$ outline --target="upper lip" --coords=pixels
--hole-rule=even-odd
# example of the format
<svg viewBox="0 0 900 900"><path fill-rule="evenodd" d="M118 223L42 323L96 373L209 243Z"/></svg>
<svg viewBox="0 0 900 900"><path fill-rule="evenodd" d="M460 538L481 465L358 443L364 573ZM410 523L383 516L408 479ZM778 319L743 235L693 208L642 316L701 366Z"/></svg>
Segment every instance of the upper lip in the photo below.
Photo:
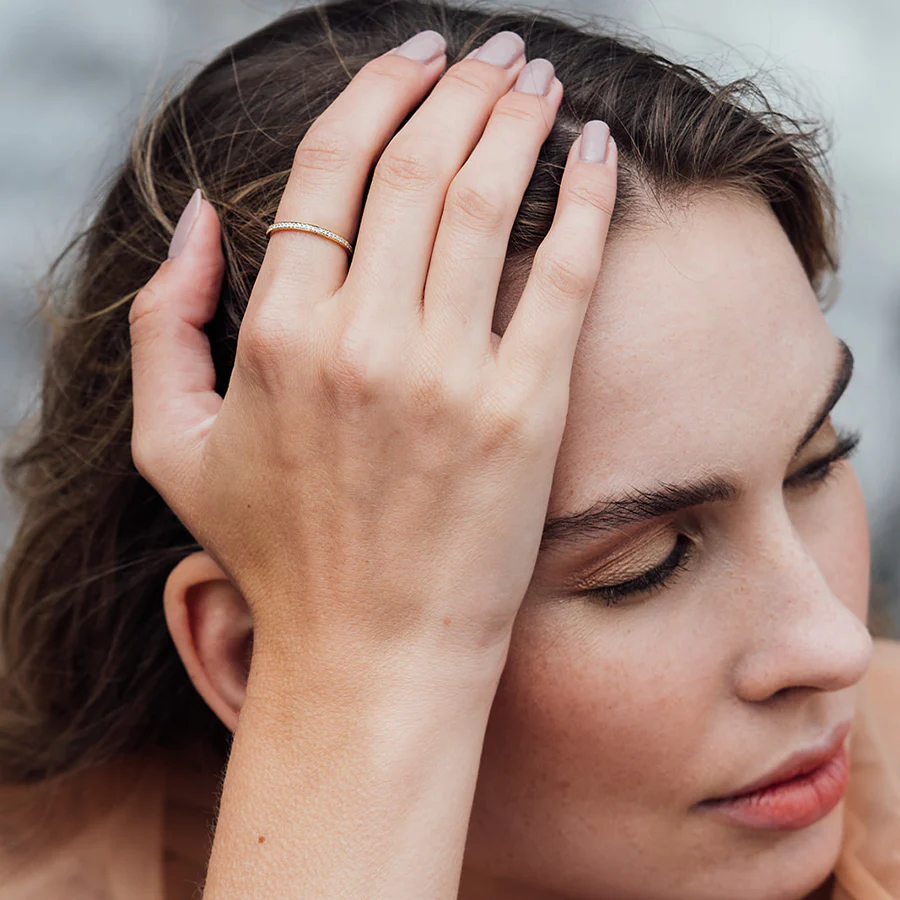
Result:
<svg viewBox="0 0 900 900"><path fill-rule="evenodd" d="M733 793L714 799L725 800L757 792L771 786L812 772L836 754L850 731L852 721L845 721L833 729L828 736L812 748L794 753L782 763L762 777L747 784Z"/></svg>

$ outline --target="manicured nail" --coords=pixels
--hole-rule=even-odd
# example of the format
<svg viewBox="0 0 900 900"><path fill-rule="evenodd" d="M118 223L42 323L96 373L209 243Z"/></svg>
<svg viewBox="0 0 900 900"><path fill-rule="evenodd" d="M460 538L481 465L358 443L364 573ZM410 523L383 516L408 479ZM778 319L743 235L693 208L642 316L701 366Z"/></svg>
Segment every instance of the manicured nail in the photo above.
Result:
<svg viewBox="0 0 900 900"><path fill-rule="evenodd" d="M525 48L525 42L519 35L511 31L503 31L493 36L473 54L475 58L501 67L508 68L523 55Z"/></svg>
<svg viewBox="0 0 900 900"><path fill-rule="evenodd" d="M543 58L537 58L527 63L520 73L512 90L537 95L546 95L553 81L555 72L553 65L550 61Z"/></svg>
<svg viewBox="0 0 900 900"><path fill-rule="evenodd" d="M446 46L446 41L442 35L432 30L425 30L413 36L401 45L390 52L423 63L429 63L444 53Z"/></svg>
<svg viewBox="0 0 900 900"><path fill-rule="evenodd" d="M605 162L610 135L609 126L602 120L591 120L584 125L582 133L582 142L580 152L581 161L600 163Z"/></svg>
<svg viewBox="0 0 900 900"><path fill-rule="evenodd" d="M180 254L186 245L193 226L200 213L202 195L199 187L194 192L179 219L169 244L168 258L172 259Z"/></svg>

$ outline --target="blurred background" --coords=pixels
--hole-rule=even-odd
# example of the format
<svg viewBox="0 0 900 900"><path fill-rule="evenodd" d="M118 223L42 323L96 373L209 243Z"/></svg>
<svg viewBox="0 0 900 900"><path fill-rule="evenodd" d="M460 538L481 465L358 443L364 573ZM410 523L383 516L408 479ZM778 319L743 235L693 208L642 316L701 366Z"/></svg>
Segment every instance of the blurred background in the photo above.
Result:
<svg viewBox="0 0 900 900"><path fill-rule="evenodd" d="M835 414L838 423L864 433L855 463L869 507L873 539L876 600L900 624L900 574L900 444L900 163L900 119L896 100L900 85L900 2L894 0L622 0L527 0L516 5L566 12L578 21L598 14L618 21L626 33L647 35L662 52L691 63L719 79L754 75L780 109L829 122L833 139L831 162L840 202L842 226L841 294L829 317L833 331L848 342L857 357L856 376ZM5 0L0 6L0 228L0 442L36 401L43 329L29 319L35 310L34 284L74 232L94 210L103 181L121 159L142 103L183 66L195 71L223 47L297 4L274 0ZM8 545L16 518L8 498L0 489L0 554Z"/></svg>

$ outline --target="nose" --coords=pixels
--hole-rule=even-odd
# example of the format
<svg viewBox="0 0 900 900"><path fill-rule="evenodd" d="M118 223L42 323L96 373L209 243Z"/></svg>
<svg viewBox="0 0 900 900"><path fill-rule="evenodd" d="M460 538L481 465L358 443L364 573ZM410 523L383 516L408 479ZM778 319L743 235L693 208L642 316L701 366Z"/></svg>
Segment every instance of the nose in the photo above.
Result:
<svg viewBox="0 0 900 900"><path fill-rule="evenodd" d="M873 640L865 624L832 590L822 570L788 522L786 526L756 542L753 554L744 561L754 574L751 588L755 603L760 602L768 614L754 617L742 643L743 651L734 670L735 690L742 699L751 702L764 702L776 696L799 690L838 691L858 683L866 673L872 658Z"/></svg>

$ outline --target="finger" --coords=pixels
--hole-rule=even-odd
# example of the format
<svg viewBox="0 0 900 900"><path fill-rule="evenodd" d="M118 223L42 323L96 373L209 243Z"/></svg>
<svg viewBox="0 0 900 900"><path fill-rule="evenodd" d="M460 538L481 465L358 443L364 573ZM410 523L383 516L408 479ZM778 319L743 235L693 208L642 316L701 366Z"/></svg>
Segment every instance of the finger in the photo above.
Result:
<svg viewBox="0 0 900 900"><path fill-rule="evenodd" d="M355 243L365 187L377 159L406 116L432 86L445 66L445 40L436 32L428 31L411 39L407 44L417 41L408 52L435 55L427 64L391 51L368 62L308 130L296 149L291 172L276 214L276 221L300 221L319 225ZM334 292L344 282L348 269L348 253L341 245L317 235L295 231L273 232L258 278L262 287L283 276L290 287L283 300L294 310L299 299L310 303Z"/></svg>
<svg viewBox="0 0 900 900"><path fill-rule="evenodd" d="M509 236L541 148L553 125L564 90L547 59L534 59L523 68L514 88L497 102L481 140L448 189L425 291L425 327L435 338L436 345L458 348L468 343L480 354L491 348L490 333L498 287L505 261Z"/></svg>
<svg viewBox="0 0 900 900"><path fill-rule="evenodd" d="M161 492L168 502L180 484L192 483L198 469L201 446L223 401L215 391L216 374L204 325L213 317L217 306L224 269L219 223L214 208L198 195L191 201L201 206L182 250L175 258L166 260L136 297L129 311L133 389L132 455L139 472ZM189 203L185 216L191 212Z"/></svg>
<svg viewBox="0 0 900 900"><path fill-rule="evenodd" d="M446 72L432 92L388 146L376 166L359 229L358 244L347 280L349 288L365 285L365 295L379 319L396 312L406 316L412 308L421 321L422 296L448 187L479 141L496 102L509 90L525 63L524 41L512 32L500 32L484 44L474 58L458 62ZM383 309L383 298L390 298L391 309Z"/></svg>
<svg viewBox="0 0 900 900"><path fill-rule="evenodd" d="M558 204L550 229L536 252L529 276L515 312L497 350L498 365L509 373L515 383L535 388L548 383L569 383L575 352L587 306L599 276L603 252L616 195L617 179L617 149L605 123L595 120L589 123L570 149L561 184ZM583 147L595 159L605 149L605 160L601 162L584 161L578 157Z"/></svg>

